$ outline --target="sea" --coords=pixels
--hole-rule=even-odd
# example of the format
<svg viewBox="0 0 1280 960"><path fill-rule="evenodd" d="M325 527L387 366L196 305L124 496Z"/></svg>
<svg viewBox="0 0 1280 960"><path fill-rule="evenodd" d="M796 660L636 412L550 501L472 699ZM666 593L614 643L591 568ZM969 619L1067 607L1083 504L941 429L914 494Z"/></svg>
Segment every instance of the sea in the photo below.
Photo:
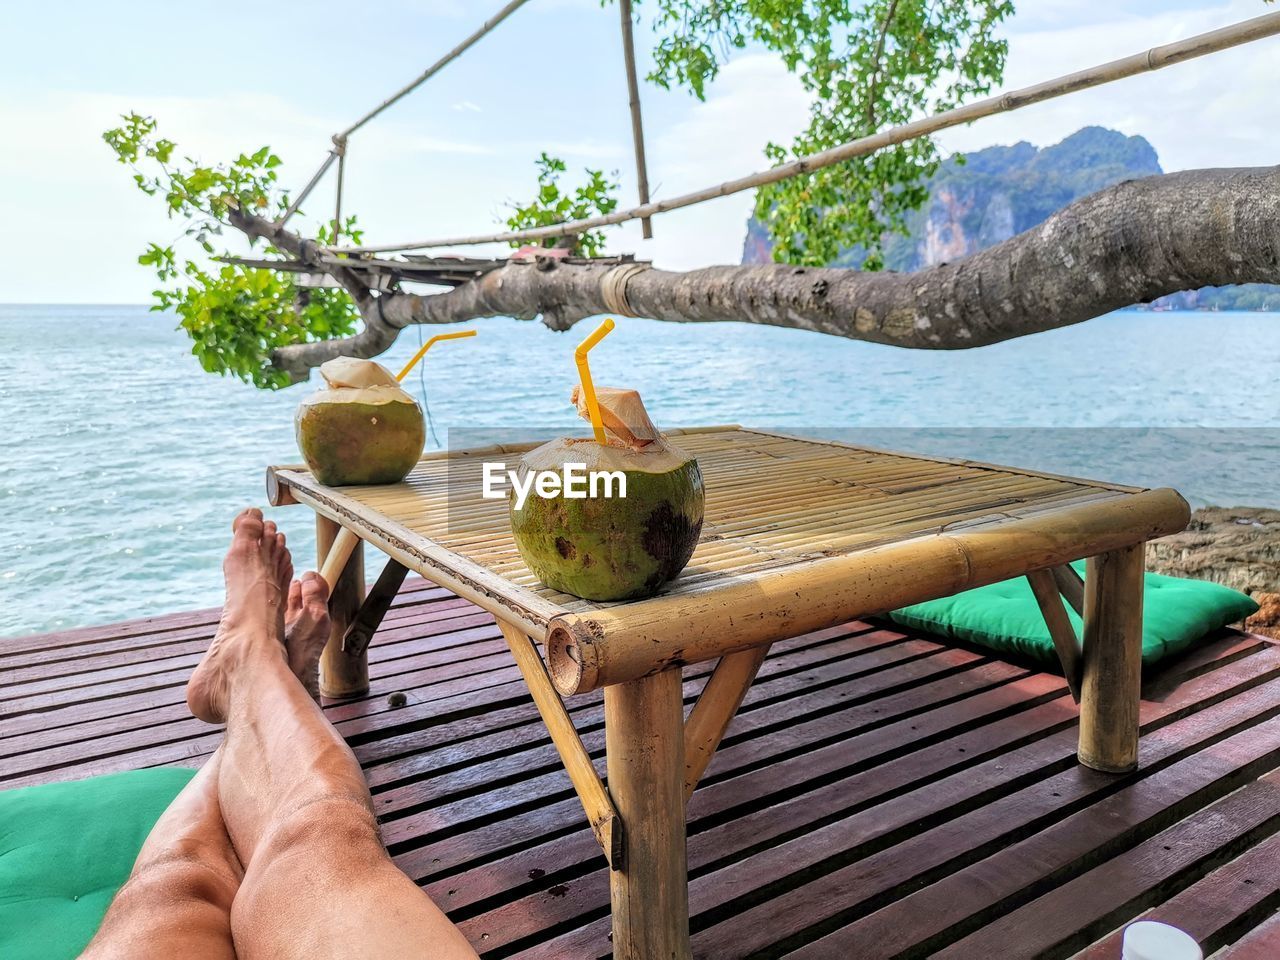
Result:
<svg viewBox="0 0 1280 960"><path fill-rule="evenodd" d="M1126 311L1068 328L968 351L911 351L803 332L738 323L674 324L625 318L591 356L596 383L638 388L659 427L734 423L924 453L957 456L1138 485L1176 487L1194 504L1280 507L1280 314ZM0 637L38 633L216 605L221 597L220 563L237 510L264 501L264 469L271 463L297 463L293 411L317 380L272 393L202 371L174 317L139 306L0 305ZM468 439L496 429L552 436L584 429L567 400L575 379L572 350L592 324L559 334L537 323L497 317L468 324L479 336L435 346L407 385L430 411L430 447L465 446ZM268 510L286 532L300 570L314 562L313 522L304 507ZM415 351L423 331L410 329L383 359L394 371Z"/></svg>

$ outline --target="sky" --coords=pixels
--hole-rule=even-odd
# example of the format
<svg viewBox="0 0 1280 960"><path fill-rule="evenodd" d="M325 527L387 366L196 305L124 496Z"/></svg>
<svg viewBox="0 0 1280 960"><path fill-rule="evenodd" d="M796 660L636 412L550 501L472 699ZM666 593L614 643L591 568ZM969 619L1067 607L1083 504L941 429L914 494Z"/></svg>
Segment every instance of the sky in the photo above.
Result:
<svg viewBox="0 0 1280 960"><path fill-rule="evenodd" d="M269 144L283 158L282 179L300 188L324 157L330 136L406 82L500 7L500 0L387 0L367 6L334 0L259 2L223 0L214 6L144 0L0 1L0 302L141 303L147 300L155 278L135 261L148 242L174 240L183 227L166 218L159 202L141 195L99 138L125 110L153 115L181 152L209 163ZM589 166L617 172L625 205L635 202L635 184L616 6L602 9L598 0L532 0L462 58L352 137L349 144L344 209L358 214L369 242L410 240L495 230L507 202L533 195L536 155L544 150L566 159L572 172ZM1089 123L1150 139L1165 169L1274 164L1280 156L1280 100L1274 95L1280 38L1271 39L949 131L938 138L948 152L1025 140L1047 146ZM642 95L653 196L671 196L761 169L767 141L786 141L805 124L807 100L796 78L768 54L747 51L728 64L704 101L645 84ZM1004 30L1011 46L1004 88L1022 86L1277 9L1259 0L1023 0ZM743 194L663 216L654 222L655 239L642 241L637 223L610 231L609 252L631 252L672 270L739 261L751 197ZM307 210L323 218L332 207L333 186L323 181ZM648 31L642 25L636 35L643 61Z"/></svg>

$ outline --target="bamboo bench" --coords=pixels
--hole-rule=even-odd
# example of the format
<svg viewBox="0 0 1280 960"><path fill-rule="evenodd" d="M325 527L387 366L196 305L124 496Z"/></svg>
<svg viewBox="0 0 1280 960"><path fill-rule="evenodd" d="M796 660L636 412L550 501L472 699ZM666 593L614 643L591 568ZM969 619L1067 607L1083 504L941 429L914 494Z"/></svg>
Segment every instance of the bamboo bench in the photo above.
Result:
<svg viewBox="0 0 1280 960"><path fill-rule="evenodd" d="M670 431L680 446L698 457L707 485L706 518L700 543L682 577L655 599L603 605L558 593L540 584L524 565L511 537L506 502L480 497L482 464L516 459L534 444L429 454L399 486L328 488L300 467L271 467L266 478L272 505L303 503L316 511L321 568L332 585L333 632L322 662L322 692L341 699L367 692L367 645L409 570L478 604L496 618L610 864L614 954L620 958L689 957L684 808L773 641L1017 576L1029 577L1080 706L1079 761L1097 770L1120 773L1137 763L1144 543L1186 527L1188 504L1172 489L1146 490L986 464L895 453L734 427ZM604 688L607 788L599 777L562 702L560 698ZM687 721L682 713L681 666L719 659ZM365 595L361 540L392 558L371 591ZM1084 637L1076 639L1063 600L1083 613ZM1089 560L1083 584L1065 565L1081 557Z"/></svg>

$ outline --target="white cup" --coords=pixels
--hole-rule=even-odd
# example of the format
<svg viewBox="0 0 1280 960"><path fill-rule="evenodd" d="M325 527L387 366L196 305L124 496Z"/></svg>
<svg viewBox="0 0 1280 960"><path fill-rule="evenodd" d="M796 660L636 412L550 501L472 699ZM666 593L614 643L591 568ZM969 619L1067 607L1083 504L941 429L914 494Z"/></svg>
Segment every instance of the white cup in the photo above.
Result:
<svg viewBox="0 0 1280 960"><path fill-rule="evenodd" d="M1124 931L1122 960L1203 960L1203 953L1193 938L1186 933L1169 925L1152 921L1139 921L1129 925Z"/></svg>

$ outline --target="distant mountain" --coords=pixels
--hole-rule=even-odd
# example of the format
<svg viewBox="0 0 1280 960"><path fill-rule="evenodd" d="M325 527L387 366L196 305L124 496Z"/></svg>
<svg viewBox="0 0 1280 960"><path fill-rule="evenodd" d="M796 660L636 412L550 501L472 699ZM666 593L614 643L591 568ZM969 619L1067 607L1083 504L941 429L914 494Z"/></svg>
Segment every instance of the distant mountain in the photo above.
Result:
<svg viewBox="0 0 1280 960"><path fill-rule="evenodd" d="M883 253L887 270L912 271L964 257L1034 227L1070 202L1123 180L1162 173L1155 149L1142 136L1128 136L1100 126L1085 127L1057 144L1040 149L1027 142L989 148L966 154L963 163L949 157L930 181L930 201L907 216L908 234L887 236ZM1152 309L1280 310L1280 286L1244 285L1191 291L1165 297L1147 306ZM748 223L742 263L770 263L772 246L766 227L753 217ZM858 267L865 254L855 248L842 254L833 265Z"/></svg>

